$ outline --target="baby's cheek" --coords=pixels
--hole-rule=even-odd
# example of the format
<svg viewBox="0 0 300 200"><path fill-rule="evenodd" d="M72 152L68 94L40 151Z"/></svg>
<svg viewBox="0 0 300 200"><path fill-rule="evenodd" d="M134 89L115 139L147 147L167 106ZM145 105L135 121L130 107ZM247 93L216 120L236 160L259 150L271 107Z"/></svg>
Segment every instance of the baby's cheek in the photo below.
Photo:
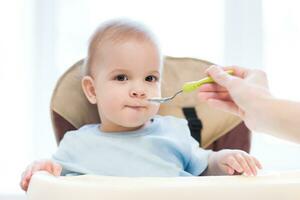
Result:
<svg viewBox="0 0 300 200"><path fill-rule="evenodd" d="M161 95L161 91L159 86L156 86L151 88L149 93L148 96L151 97L160 97Z"/></svg>
<svg viewBox="0 0 300 200"><path fill-rule="evenodd" d="M120 98L116 97L115 98L108 95L107 96L103 96L100 98L99 98L98 102L99 108L106 112L111 112L117 108L118 106L118 99Z"/></svg>
<svg viewBox="0 0 300 200"><path fill-rule="evenodd" d="M157 104L152 104L150 107L150 112L151 116L153 116L157 114L159 109L159 106L161 105Z"/></svg>

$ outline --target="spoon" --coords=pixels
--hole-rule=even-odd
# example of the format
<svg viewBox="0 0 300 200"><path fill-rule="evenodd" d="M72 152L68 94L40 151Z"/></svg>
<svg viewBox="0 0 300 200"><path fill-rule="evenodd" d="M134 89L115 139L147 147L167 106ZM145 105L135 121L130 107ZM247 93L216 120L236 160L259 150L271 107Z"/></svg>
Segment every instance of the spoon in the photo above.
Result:
<svg viewBox="0 0 300 200"><path fill-rule="evenodd" d="M179 94L183 92L191 92L195 90L201 86L201 85L209 83L214 83L215 81L209 76L206 77L202 79L197 81L187 82L182 86L182 89L177 92L173 95L168 97L160 98L161 97L156 97L148 99L147 100L154 103L160 103L158 104L165 103L166 103L172 100L173 99ZM227 73L232 75L234 71L232 70L226 70Z"/></svg>

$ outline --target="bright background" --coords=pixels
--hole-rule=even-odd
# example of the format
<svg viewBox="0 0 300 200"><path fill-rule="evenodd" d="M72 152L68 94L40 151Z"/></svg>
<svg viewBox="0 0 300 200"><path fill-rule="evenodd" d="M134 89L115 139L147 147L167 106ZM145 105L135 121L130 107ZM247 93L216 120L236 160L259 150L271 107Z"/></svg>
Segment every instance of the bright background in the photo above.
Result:
<svg viewBox="0 0 300 200"><path fill-rule="evenodd" d="M140 21L150 27L160 40L165 55L185 57L194 57L208 60L221 65L237 65L254 68L266 69L273 94L279 97L296 100L300 100L299 84L300 65L298 62L300 54L300 15L299 11L300 2L296 0L239 0L217 0L213 1L195 0L176 1L172 0L156 1L129 0L125 1L117 0L104 1L98 0L0 0L0 89L1 93L0 104L0 122L1 126L0 137L0 154L1 158L0 173L0 199L25 199L24 195L18 186L21 173L32 160L43 158L49 158L56 148L55 142L50 120L49 105L51 94L56 81L63 72L75 62L85 56L88 39L94 29L102 22L108 19L119 17L125 17ZM257 132L253 137L252 153L260 159L267 170L277 170L300 169L300 146L294 143L286 142Z"/></svg>

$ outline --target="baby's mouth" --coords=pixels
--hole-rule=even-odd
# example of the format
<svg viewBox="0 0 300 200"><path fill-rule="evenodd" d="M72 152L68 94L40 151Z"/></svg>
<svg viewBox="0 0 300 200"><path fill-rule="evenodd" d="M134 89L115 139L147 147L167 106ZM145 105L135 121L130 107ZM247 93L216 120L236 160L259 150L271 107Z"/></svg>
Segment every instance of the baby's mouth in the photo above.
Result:
<svg viewBox="0 0 300 200"><path fill-rule="evenodd" d="M126 105L125 107L137 110L146 109L147 107L146 106L136 105Z"/></svg>

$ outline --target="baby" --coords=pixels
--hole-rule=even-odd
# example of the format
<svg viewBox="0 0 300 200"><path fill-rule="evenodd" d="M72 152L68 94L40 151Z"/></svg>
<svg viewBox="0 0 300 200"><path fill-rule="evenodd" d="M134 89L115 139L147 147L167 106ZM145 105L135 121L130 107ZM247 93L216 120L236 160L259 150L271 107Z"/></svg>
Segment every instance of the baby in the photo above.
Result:
<svg viewBox="0 0 300 200"><path fill-rule="evenodd" d="M162 72L162 57L157 43L153 35L144 27L136 22L120 20L110 21L98 28L92 37L89 46L85 64L84 75L82 79L82 88L89 102L97 105L99 115L101 119L101 124L88 124L75 131L67 132L61 142L56 153L51 160L43 160L35 162L26 169L22 176L21 185L22 189L26 190L33 174L38 171L45 170L56 176L63 175L74 175L89 174L113 176L186 176L213 175L231 175L235 172L244 173L248 175L256 175L257 169L262 167L258 160L245 152L238 150L224 150L216 152L209 151L199 148L199 144L191 136L186 120L168 116L157 116L159 105L151 103L146 99L160 96L160 87Z"/></svg>

